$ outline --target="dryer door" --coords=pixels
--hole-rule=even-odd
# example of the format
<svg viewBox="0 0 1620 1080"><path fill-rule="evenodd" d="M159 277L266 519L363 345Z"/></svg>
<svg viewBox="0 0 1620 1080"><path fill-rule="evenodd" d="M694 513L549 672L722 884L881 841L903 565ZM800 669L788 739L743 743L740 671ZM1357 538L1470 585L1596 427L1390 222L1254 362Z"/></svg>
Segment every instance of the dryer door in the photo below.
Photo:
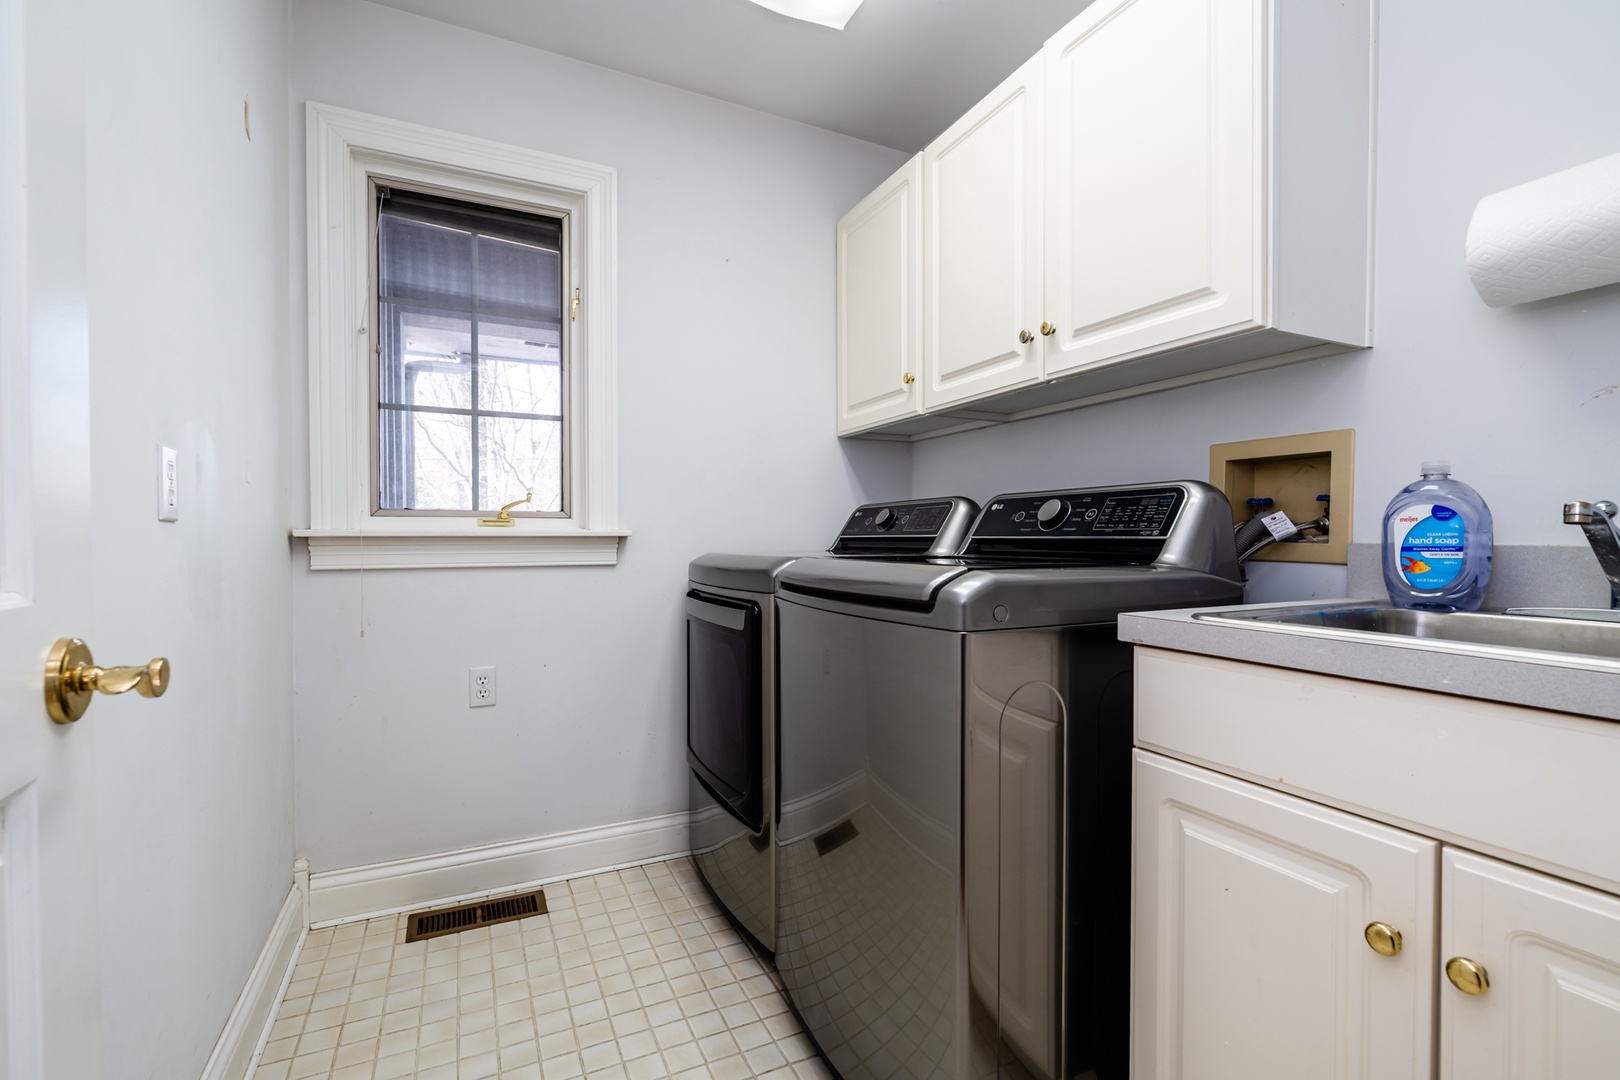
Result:
<svg viewBox="0 0 1620 1080"><path fill-rule="evenodd" d="M693 590L687 593L688 705L688 761L695 772L721 804L756 834L763 830L763 714L761 609L757 603Z"/></svg>

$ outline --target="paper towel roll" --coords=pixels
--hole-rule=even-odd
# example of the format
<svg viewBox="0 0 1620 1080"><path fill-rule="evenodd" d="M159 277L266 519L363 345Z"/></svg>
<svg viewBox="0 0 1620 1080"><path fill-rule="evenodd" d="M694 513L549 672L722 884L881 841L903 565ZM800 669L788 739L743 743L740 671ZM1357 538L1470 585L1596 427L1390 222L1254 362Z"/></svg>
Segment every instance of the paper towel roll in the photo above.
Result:
<svg viewBox="0 0 1620 1080"><path fill-rule="evenodd" d="M1522 303L1620 282L1620 154L1616 154L1484 197L1477 205L1467 233L1466 250L1469 273L1481 298L1492 308Z"/></svg>

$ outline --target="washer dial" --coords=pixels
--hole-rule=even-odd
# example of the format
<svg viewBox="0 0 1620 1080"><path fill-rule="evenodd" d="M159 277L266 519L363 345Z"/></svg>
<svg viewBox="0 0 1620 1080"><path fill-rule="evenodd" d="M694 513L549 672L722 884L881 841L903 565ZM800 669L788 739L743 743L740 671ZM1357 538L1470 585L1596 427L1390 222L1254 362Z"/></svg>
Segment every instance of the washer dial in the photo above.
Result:
<svg viewBox="0 0 1620 1080"><path fill-rule="evenodd" d="M1037 522L1042 531L1051 531L1057 529L1068 519L1071 509L1070 504L1061 499L1053 498L1043 503L1037 512Z"/></svg>

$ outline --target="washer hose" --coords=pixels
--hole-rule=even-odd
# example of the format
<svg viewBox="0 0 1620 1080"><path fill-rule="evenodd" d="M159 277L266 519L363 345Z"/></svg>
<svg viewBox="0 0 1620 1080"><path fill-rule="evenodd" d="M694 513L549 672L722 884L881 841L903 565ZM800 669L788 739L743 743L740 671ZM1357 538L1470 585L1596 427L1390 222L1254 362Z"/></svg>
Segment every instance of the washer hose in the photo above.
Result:
<svg viewBox="0 0 1620 1080"><path fill-rule="evenodd" d="M1234 537L1235 546L1241 558L1246 557L1250 550L1261 538L1271 536L1270 531L1261 517L1256 516L1236 527Z"/></svg>
<svg viewBox="0 0 1620 1080"><path fill-rule="evenodd" d="M1234 539L1240 564L1271 544L1278 542L1262 518L1257 516L1235 528ZM1309 522L1299 523L1295 526L1298 533L1312 528L1327 534L1329 525L1327 517L1323 517Z"/></svg>

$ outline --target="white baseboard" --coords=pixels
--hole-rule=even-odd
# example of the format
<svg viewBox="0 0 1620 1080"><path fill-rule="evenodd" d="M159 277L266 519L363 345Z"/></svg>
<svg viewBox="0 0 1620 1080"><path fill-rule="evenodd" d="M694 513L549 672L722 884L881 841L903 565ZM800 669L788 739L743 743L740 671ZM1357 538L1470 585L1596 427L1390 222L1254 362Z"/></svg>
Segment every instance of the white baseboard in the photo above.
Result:
<svg viewBox="0 0 1620 1080"><path fill-rule="evenodd" d="M284 902L263 948L202 1072L201 1080L246 1080L252 1073L262 1052L274 1019L274 1011L290 978L307 929L305 914L306 896L296 884Z"/></svg>
<svg viewBox="0 0 1620 1080"><path fill-rule="evenodd" d="M689 851L688 814L682 813L345 869L310 874L309 921L313 928L407 911L444 902L459 902L502 891L683 855Z"/></svg>
<svg viewBox="0 0 1620 1080"><path fill-rule="evenodd" d="M785 845L822 831L852 815L869 801L868 787L869 773L865 769L800 798L786 801L782 804L779 826L779 842Z"/></svg>

